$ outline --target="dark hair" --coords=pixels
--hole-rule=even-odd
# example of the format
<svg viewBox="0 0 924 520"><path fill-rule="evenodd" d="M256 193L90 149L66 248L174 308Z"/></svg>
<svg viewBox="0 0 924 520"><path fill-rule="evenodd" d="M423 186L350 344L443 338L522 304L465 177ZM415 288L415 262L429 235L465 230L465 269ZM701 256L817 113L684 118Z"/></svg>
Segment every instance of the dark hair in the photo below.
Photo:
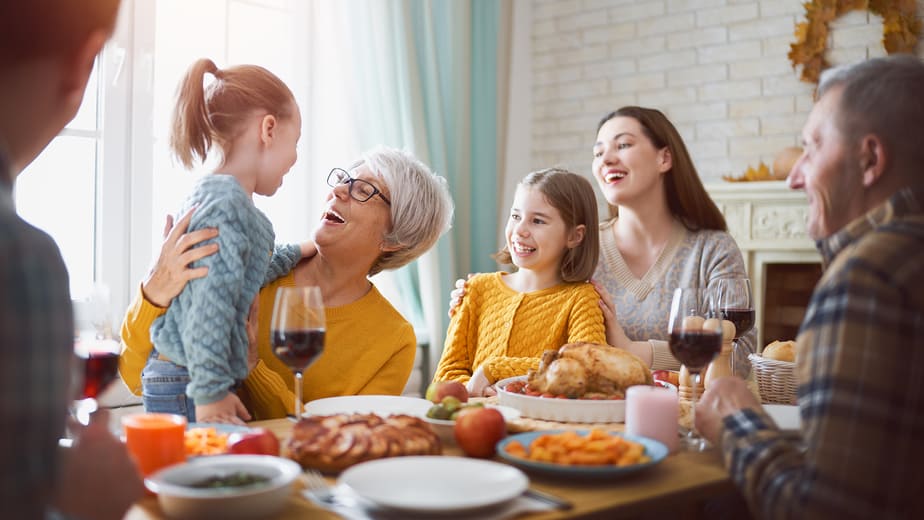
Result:
<svg viewBox="0 0 924 520"><path fill-rule="evenodd" d="M254 65L239 65L220 70L212 60L203 58L192 64L178 87L176 105L174 109L170 145L172 152L185 167L191 168L195 159L204 161L214 142L226 156L229 152L230 144L242 129L242 122L255 111L263 110L281 119L293 117L296 108L294 96L289 88L275 75L262 67ZM203 80L206 73L215 77L215 81L203 88Z"/></svg>
<svg viewBox="0 0 924 520"><path fill-rule="evenodd" d="M635 106L625 106L604 116L597 125L597 133L610 120L616 117L630 117L639 122L645 135L657 149L667 148L671 155L672 167L665 175L665 190L669 210L687 229L694 231L705 229L727 231L727 225L724 217L705 189L680 134L663 113L658 110ZM610 205L610 214L612 218L618 215L618 208Z"/></svg>
<svg viewBox="0 0 924 520"><path fill-rule="evenodd" d="M103 30L107 35L112 34L121 0L96 0L88 1L66 0L1 0L0 5L0 64L6 65L20 63L44 56L61 55L74 51L93 32Z"/></svg>
<svg viewBox="0 0 924 520"><path fill-rule="evenodd" d="M817 99L832 88L843 87L836 117L837 126L849 142L857 142L863 135L872 133L878 136L890 150L892 160L900 165L895 171L916 172L924 160L924 148L921 144L921 139L924 134L924 63L916 56L904 54L873 59L826 70L822 73L817 91ZM915 174L918 184L922 177Z"/></svg>
<svg viewBox="0 0 924 520"><path fill-rule="evenodd" d="M581 243L567 251L560 266L561 279L567 282L586 281L590 279L597 265L599 254L599 230L596 198L593 186L588 179L578 174L559 168L549 168L529 173L518 185L538 189L552 206L559 212L566 226L569 231L580 225L585 226L585 234ZM506 244L493 258L502 264L512 264L512 258Z"/></svg>

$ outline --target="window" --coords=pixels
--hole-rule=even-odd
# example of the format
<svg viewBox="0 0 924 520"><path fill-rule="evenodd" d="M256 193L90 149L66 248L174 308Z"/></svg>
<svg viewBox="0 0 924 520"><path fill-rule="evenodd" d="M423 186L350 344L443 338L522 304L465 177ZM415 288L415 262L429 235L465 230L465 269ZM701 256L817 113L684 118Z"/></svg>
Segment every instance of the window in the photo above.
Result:
<svg viewBox="0 0 924 520"><path fill-rule="evenodd" d="M99 57L78 115L16 182L17 211L28 221L48 232L59 244L69 271L73 299L88 297L94 283L103 282L111 288L112 316L121 317L160 248L165 214L175 214L197 177L215 166L210 163L190 173L172 160L167 143L176 86L190 64L199 57L210 57L221 67L241 63L257 63L271 70L290 86L301 108L303 123L298 162L273 198L255 197L255 203L273 222L278 242L298 242L309 238L321 214L328 188L324 179L331 168L347 164L359 155L348 88L344 88L350 43L332 28L350 13L338 3L312 3L296 0L159 0L155 1L123 0L114 36ZM391 273L376 276L376 283L389 293ZM390 299L400 307L395 289Z"/></svg>
<svg viewBox="0 0 924 520"><path fill-rule="evenodd" d="M17 210L25 220L49 233L57 243L69 269L72 295L79 297L87 294L95 278L96 258L94 254L100 239L97 229L98 186L102 179L103 166L100 161L100 151L102 143L101 112L102 99L99 77L99 60L97 60L84 97L84 102L74 120L50 143L46 149L17 179L15 190Z"/></svg>

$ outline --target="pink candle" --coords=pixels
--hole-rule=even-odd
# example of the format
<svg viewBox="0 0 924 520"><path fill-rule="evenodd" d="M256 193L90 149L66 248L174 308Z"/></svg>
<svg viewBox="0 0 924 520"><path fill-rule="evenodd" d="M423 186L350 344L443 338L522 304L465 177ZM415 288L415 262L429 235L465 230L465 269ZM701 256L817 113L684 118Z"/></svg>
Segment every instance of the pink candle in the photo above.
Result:
<svg viewBox="0 0 924 520"><path fill-rule="evenodd" d="M673 389L656 386L640 385L628 388L626 394L626 412L625 429L626 433L647 437L662 442L667 446L670 452L676 451L678 444L678 399L677 392Z"/></svg>

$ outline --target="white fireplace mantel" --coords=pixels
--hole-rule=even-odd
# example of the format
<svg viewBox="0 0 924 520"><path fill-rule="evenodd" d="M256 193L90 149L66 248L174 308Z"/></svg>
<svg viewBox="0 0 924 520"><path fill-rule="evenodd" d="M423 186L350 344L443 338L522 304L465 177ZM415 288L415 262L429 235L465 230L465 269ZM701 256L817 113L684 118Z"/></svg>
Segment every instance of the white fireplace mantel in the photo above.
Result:
<svg viewBox="0 0 924 520"><path fill-rule="evenodd" d="M725 216L730 234L735 238L742 253L752 282L757 324L764 323L763 314L764 291L766 283L766 265L776 263L819 263L820 258L814 243L806 234L806 226L808 207L804 192L789 189L784 181L759 181L761 182L709 183L704 186ZM763 331L758 330L759 345L764 346Z"/></svg>

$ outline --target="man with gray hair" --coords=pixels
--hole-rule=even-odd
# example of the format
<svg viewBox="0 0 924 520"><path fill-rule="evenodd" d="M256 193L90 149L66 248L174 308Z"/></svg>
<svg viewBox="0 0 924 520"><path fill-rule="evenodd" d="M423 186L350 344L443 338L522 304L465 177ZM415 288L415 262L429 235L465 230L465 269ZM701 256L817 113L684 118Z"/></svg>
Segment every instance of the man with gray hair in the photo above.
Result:
<svg viewBox="0 0 924 520"><path fill-rule="evenodd" d="M815 288L797 338L798 401L802 423L796 438L780 431L740 379L724 378L713 382L696 408L696 424L705 437L722 448L725 462L755 516L763 518L913 518L924 514L924 474L918 464L924 457L924 192L924 61L907 55L870 60L853 66L829 70L821 79L816 103L803 130L805 152L788 175L791 188L806 190L810 209L808 231L820 250L826 271Z"/></svg>

